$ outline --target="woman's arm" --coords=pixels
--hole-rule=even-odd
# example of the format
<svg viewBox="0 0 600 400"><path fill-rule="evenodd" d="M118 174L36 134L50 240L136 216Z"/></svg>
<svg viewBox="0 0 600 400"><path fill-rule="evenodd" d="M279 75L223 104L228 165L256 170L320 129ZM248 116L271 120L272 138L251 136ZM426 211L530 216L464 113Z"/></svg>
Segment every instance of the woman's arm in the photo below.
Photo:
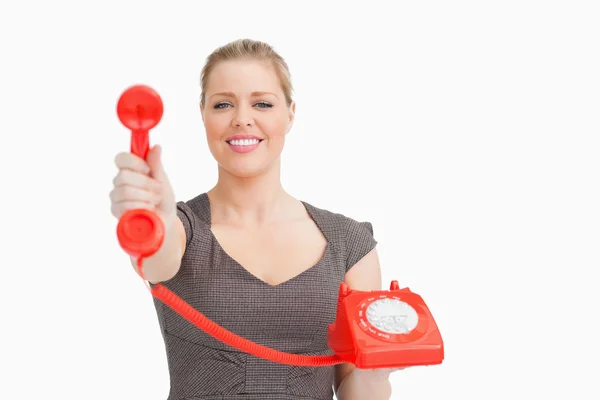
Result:
<svg viewBox="0 0 600 400"><path fill-rule="evenodd" d="M340 400L388 400L391 396L391 386L389 380L389 376L390 370L386 369L378 370L365 370L357 369L353 364L341 364L336 367L334 387L336 393L336 397ZM346 274L345 280L351 289L366 291L373 290L381 290L382 285L380 264L376 249L373 249L353 266Z"/></svg>
<svg viewBox="0 0 600 400"><path fill-rule="evenodd" d="M176 275L180 268L182 259L186 246L186 235L182 221L177 216L166 231L163 243L159 250L154 255L142 260L142 269L146 280L153 284L169 280ZM130 258L135 271L139 273L136 259Z"/></svg>

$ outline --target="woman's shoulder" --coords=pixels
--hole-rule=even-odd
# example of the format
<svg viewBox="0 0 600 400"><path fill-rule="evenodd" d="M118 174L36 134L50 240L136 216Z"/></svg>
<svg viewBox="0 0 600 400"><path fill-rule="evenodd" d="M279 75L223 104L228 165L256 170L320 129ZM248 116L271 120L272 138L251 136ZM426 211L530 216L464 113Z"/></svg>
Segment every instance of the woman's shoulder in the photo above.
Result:
<svg viewBox="0 0 600 400"><path fill-rule="evenodd" d="M349 213L345 212L336 211L330 208L325 208L313 205L313 204L307 201L302 201L311 215L315 217L328 226L329 228L336 229L343 233L345 239L352 239L357 236L373 236L373 226L371 222L353 217Z"/></svg>
<svg viewBox="0 0 600 400"><path fill-rule="evenodd" d="M189 243L195 232L199 231L204 231L210 224L210 206L208 200L207 194L204 192L186 200L180 200L176 202L177 214L183 225L186 233L187 243Z"/></svg>
<svg viewBox="0 0 600 400"><path fill-rule="evenodd" d="M363 220L351 216L347 213L342 212L315 206L308 202L303 202L307 209L313 216L317 222L321 224L325 231L329 231L330 237L334 237L344 259L346 271L348 271L362 258L376 247L377 242L374 236L372 222Z"/></svg>

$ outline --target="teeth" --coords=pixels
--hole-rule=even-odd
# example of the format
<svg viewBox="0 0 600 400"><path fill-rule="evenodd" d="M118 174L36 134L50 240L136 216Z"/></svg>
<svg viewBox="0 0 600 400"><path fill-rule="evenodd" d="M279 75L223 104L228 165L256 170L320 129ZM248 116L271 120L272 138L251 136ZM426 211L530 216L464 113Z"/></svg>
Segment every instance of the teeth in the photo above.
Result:
<svg viewBox="0 0 600 400"><path fill-rule="evenodd" d="M259 143L259 140L257 139L245 139L241 140L235 140L229 141L230 144L236 146L247 146L254 145Z"/></svg>

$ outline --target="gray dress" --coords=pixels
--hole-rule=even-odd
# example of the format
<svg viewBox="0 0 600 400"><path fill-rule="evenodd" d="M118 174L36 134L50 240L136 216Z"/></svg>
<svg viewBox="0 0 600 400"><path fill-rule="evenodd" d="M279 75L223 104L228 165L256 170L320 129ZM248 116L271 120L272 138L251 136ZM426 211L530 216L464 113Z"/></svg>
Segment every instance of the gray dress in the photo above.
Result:
<svg viewBox="0 0 600 400"><path fill-rule="evenodd" d="M163 284L200 312L221 326L243 337L265 346L289 353L312 355L328 355L332 353L327 344L327 326L335 320L339 286L348 270L376 245L371 224L317 208L303 201L306 209L328 241L324 255L315 265L295 277L275 286L267 284L247 271L224 251L212 233L210 206L208 195L204 193L188 201L178 203L178 216L182 220L187 237L187 245L180 269L176 276ZM185 320L159 300L153 299L166 348L170 378L170 390L168 400L239 400L243 399L278 400L331 400L333 396L334 366L322 367L301 367L278 364L249 355L223 344Z"/></svg>

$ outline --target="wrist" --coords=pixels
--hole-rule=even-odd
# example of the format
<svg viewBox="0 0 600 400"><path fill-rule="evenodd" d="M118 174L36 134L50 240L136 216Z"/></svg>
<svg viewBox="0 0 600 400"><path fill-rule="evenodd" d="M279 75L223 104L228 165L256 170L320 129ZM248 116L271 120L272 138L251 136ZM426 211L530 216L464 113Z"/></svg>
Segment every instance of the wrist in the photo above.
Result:
<svg viewBox="0 0 600 400"><path fill-rule="evenodd" d="M162 210L158 210L158 215L160 216L164 226L165 234L169 233L173 229L174 223L177 217L177 210L176 208L173 210L168 211L170 212L166 212Z"/></svg>

